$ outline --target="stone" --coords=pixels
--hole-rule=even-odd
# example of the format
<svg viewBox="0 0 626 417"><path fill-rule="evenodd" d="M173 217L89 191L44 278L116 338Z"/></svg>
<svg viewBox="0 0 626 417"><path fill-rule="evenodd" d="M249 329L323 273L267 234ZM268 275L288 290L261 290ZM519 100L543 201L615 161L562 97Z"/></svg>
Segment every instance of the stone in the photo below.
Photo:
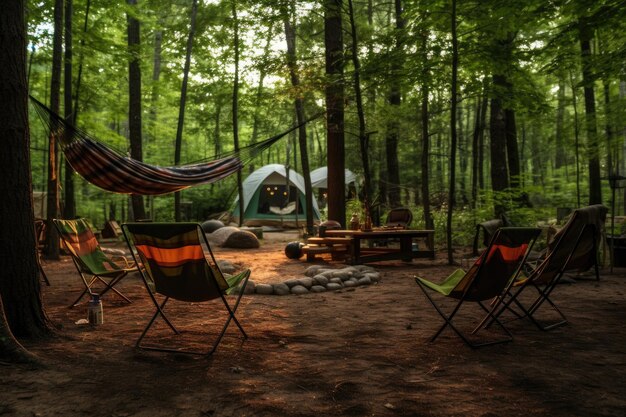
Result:
<svg viewBox="0 0 626 417"><path fill-rule="evenodd" d="M237 269L233 263L229 261L225 260L218 260L217 263L221 271L226 274L233 274Z"/></svg>
<svg viewBox="0 0 626 417"><path fill-rule="evenodd" d="M225 227L224 223L223 222L219 220L212 219L204 222L201 225L202 230L206 233L212 233L221 228Z"/></svg>
<svg viewBox="0 0 626 417"><path fill-rule="evenodd" d="M333 272L333 277L338 277L343 279L345 278L347 279L351 277L352 276L349 272L342 269L341 269Z"/></svg>
<svg viewBox="0 0 626 417"><path fill-rule="evenodd" d="M306 269L304 275L310 277L312 277L318 274L318 271L324 267L321 265L312 265Z"/></svg>
<svg viewBox="0 0 626 417"><path fill-rule="evenodd" d="M240 230L236 227L232 226L226 226L217 230L212 233L206 235L207 239L210 243L215 245L222 246L231 234Z"/></svg>
<svg viewBox="0 0 626 417"><path fill-rule="evenodd" d="M296 285L300 285L300 281L297 279L290 279L283 282L285 284L290 288L294 287Z"/></svg>
<svg viewBox="0 0 626 417"><path fill-rule="evenodd" d="M277 295L286 295L290 293L290 287L283 283L278 283L280 284L273 284L273 293Z"/></svg>
<svg viewBox="0 0 626 417"><path fill-rule="evenodd" d="M291 288L291 293L298 295L305 294L309 293L309 290L305 287L301 285L297 285Z"/></svg>
<svg viewBox="0 0 626 417"><path fill-rule="evenodd" d="M312 287L313 283L313 279L309 277L303 277L305 278L301 278L298 280L300 284L301 285L308 289L309 289Z"/></svg>
<svg viewBox="0 0 626 417"><path fill-rule="evenodd" d="M260 243L257 237L253 233L245 231L238 230L230 234L223 244L221 245L222 247L243 249L256 248L260 248Z"/></svg>
<svg viewBox="0 0 626 417"><path fill-rule="evenodd" d="M372 279L371 281L370 277L366 276L367 277L362 278L357 281L358 285L368 285L372 284Z"/></svg>
<svg viewBox="0 0 626 417"><path fill-rule="evenodd" d="M357 286L357 282L353 280L348 280L343 283L345 287L355 287Z"/></svg>
<svg viewBox="0 0 626 417"><path fill-rule="evenodd" d="M342 285L343 281L341 278L334 277L329 280L330 283L335 283L341 285Z"/></svg>
<svg viewBox="0 0 626 417"><path fill-rule="evenodd" d="M343 285L336 283L331 282L326 285L327 290L331 291L336 290L342 289L343 287Z"/></svg>
<svg viewBox="0 0 626 417"><path fill-rule="evenodd" d="M244 290L244 294L251 294L255 293L255 289L256 285L254 281L250 280L248 280L247 284Z"/></svg>
<svg viewBox="0 0 626 417"><path fill-rule="evenodd" d="M317 293L324 292L326 291L326 287L319 285L313 285L311 288L311 292Z"/></svg>
<svg viewBox="0 0 626 417"><path fill-rule="evenodd" d="M380 274L378 273L368 273L364 275L364 278L368 278L373 282L378 282L380 278Z"/></svg>
<svg viewBox="0 0 626 417"><path fill-rule="evenodd" d="M273 294L274 290L274 289L273 285L269 284L257 284L255 290L257 294L269 295Z"/></svg>
<svg viewBox="0 0 626 417"><path fill-rule="evenodd" d="M323 275L320 274L313 277L313 279L320 285L324 286L329 283L329 279Z"/></svg>

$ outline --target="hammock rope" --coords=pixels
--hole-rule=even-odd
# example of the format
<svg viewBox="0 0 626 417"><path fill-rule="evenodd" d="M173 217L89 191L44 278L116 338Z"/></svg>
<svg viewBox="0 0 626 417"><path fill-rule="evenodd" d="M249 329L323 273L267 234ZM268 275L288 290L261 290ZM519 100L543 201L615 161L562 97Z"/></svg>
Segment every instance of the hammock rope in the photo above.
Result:
<svg viewBox="0 0 626 417"><path fill-rule="evenodd" d="M303 125L320 117L322 112L283 132L264 140L241 148L237 151L228 152L215 159L186 165L164 167L148 164L124 155L70 124L43 104L31 96L35 108L42 121L59 141L65 157L74 170L87 181L107 191L124 194L149 195L158 195L171 193L197 185L216 182L238 171L260 153L282 138Z"/></svg>

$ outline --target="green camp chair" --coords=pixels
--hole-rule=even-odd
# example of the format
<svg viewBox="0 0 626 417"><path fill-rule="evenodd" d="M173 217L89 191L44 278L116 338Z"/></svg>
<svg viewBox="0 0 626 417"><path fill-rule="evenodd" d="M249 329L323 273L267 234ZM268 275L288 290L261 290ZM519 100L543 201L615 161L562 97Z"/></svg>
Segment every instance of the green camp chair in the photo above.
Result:
<svg viewBox="0 0 626 417"><path fill-rule="evenodd" d="M216 262L208 241L199 224L193 223L128 223L121 226L129 247L137 263L141 262L145 268L139 270L156 310L149 322L136 342L138 348L168 352L210 355L216 350L231 321L235 321L245 340L247 336L235 315L250 275L250 269L233 276L225 278ZM209 351L195 351L188 349L149 345L142 345L142 341L157 318L161 316L174 333L180 333L165 314L164 309L170 299L194 303L221 299L228 316L221 331ZM224 296L236 288L239 292L235 302L231 307ZM207 246L208 258L203 249L203 245Z"/></svg>
<svg viewBox="0 0 626 417"><path fill-rule="evenodd" d="M419 277L415 277L416 282L427 298L445 322L429 341L434 342L446 327L450 326L461 338L468 345L473 348L511 341L513 336L509 331L493 314L500 307L501 295L520 272L522 265L540 233L540 228L500 228L495 233L488 247L467 272L460 269L454 272L439 285ZM454 324L453 320L465 302L476 302L485 313L497 323L506 334L505 338L488 341L472 341ZM432 290L444 296L458 300L451 313L447 314L442 311L431 297L428 290ZM483 302L495 300L488 308ZM482 328L478 326L473 329L472 334L476 333Z"/></svg>
<svg viewBox="0 0 626 417"><path fill-rule="evenodd" d="M71 256L84 284L85 288L78 298L72 303L70 307L77 305L86 294L102 296L111 290L127 302L132 302L114 286L131 271L137 269L125 261L125 267L121 267L117 264L103 252L94 234L85 219L70 220L52 219L54 224L64 245ZM97 282L105 286L98 292L94 292L94 286Z"/></svg>
<svg viewBox="0 0 626 417"><path fill-rule="evenodd" d="M592 205L575 210L566 225L558 232L550 243L547 252L534 269L527 272L527 278L519 280L516 284L507 291L504 301L494 317L499 317L506 310L514 314L514 319L521 318L527 318L541 330L549 330L567 324L567 318L552 300L550 296L566 271L586 271L593 267L595 272L596 280L599 280L598 247L602 237L601 227L603 226L608 209L601 205ZM537 317L538 311L544 305L548 305L560 317L556 320L545 321L545 316L541 322ZM526 289L533 287L537 293L532 302L524 304L520 296ZM488 326L492 323L494 319L489 319Z"/></svg>

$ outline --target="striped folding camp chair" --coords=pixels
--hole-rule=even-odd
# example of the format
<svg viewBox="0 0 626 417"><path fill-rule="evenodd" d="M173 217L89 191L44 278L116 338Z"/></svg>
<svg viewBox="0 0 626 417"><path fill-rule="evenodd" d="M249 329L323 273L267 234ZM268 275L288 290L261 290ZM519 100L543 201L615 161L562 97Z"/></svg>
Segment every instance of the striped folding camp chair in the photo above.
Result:
<svg viewBox="0 0 626 417"><path fill-rule="evenodd" d="M434 342L444 329L449 326L457 333L466 344L473 348L511 341L513 336L494 315L498 309L502 300L501 296L518 275L525 260L540 233L540 228L518 228L508 227L498 229L493 236L488 247L467 272L460 269L456 271L440 284L434 283L419 277L415 277L416 282L427 298L445 322L433 336L430 341ZM487 315L506 333L505 337L497 340L483 341L472 341L452 322L465 302L476 302ZM431 297L427 289L448 297L458 300L451 313L447 314L442 311ZM471 333L474 334L481 330L483 323L487 320L483 320ZM491 300L495 301L488 306L484 303Z"/></svg>
<svg viewBox="0 0 626 417"><path fill-rule="evenodd" d="M95 236L85 219L67 220L53 219L53 223L58 231L61 239L68 252L69 252L85 286L83 291L70 307L77 305L86 294L103 296L109 291L114 292L125 301L129 303L132 302L114 286L131 271L137 269L122 258L126 265L122 268L103 252ZM95 292L96 283L104 286L100 291Z"/></svg>
<svg viewBox="0 0 626 417"><path fill-rule="evenodd" d="M557 286L567 271L573 271L584 272L593 268L596 281L600 279L598 256L598 249L602 240L602 230L608 209L601 205L592 205L575 210L566 225L558 232L550 243L547 251L534 268L530 268L526 271L527 277L520 280L506 292L505 299L495 317L499 317L506 310L514 315L513 319L527 318L541 330L549 330L567 324L567 318L550 297ZM533 302L523 301L521 296L527 288L534 288L536 293L531 292ZM542 306L549 306L556 314L556 318L538 312ZM543 316L541 322L537 316ZM493 319L486 322L490 325Z"/></svg>
<svg viewBox="0 0 626 417"><path fill-rule="evenodd" d="M199 223L128 223L122 225L122 230L136 262L144 264L140 272L156 310L136 343L137 348L169 352L210 355L216 350L231 321L235 323L245 339L247 336L235 315L250 275L250 270L245 270L236 275L226 278L222 273ZM186 348L174 348L161 345L143 345L142 341L156 320L160 316L176 335L180 333L165 314L164 309L170 299L195 303L220 299L228 315L221 331L208 351L199 351ZM235 289L239 292L232 307L227 301L225 295ZM206 245L207 252L206 256L202 245Z"/></svg>

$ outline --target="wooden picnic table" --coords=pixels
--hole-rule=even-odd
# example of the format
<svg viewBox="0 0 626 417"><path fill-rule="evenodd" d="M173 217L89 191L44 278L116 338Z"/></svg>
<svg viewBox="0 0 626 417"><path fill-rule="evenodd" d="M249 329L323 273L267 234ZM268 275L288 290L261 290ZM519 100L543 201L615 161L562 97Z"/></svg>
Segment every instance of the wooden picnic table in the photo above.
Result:
<svg viewBox="0 0 626 417"><path fill-rule="evenodd" d="M336 237L351 238L351 264L359 264L389 260L401 260L409 262L415 258L435 259L434 240L434 230L419 230L392 228L377 228L370 231L334 229L325 231L325 237L331 238ZM368 242L367 246L362 246L363 241ZM414 242L418 239L422 242Z"/></svg>

